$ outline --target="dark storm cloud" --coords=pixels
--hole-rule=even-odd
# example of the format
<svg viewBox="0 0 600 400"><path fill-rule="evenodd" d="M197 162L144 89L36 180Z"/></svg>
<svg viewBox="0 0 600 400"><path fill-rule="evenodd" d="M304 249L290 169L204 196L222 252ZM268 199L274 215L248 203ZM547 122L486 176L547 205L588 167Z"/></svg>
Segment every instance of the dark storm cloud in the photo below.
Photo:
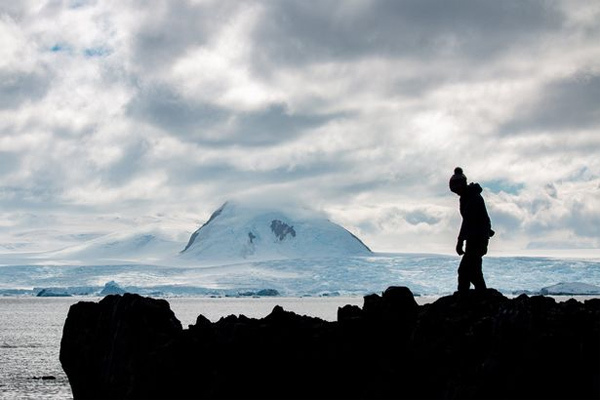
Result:
<svg viewBox="0 0 600 400"><path fill-rule="evenodd" d="M497 206L492 202L488 202L488 210L494 229L501 234L512 232L518 232L523 226L524 222L521 215L516 215L512 209L507 210Z"/></svg>
<svg viewBox="0 0 600 400"><path fill-rule="evenodd" d="M312 205L316 195L320 199L339 196L336 187L336 183L344 166L332 160L323 160L305 166L291 169L283 167L265 170L257 170L239 169L226 163L197 166L190 162L173 165L168 168L169 174L168 182L171 188L178 188L182 196L189 196L185 187L202 187L202 201L217 203L248 195L253 195L262 200L269 201L276 199L302 199ZM330 183L323 186L323 182Z"/></svg>
<svg viewBox="0 0 600 400"><path fill-rule="evenodd" d="M550 230L566 230L570 231L580 238L587 238L596 239L600 237L600 213L595 205L594 201L600 192L597 188L596 193L590 193L588 197L581 200L566 199L568 200L562 204L563 208L561 213L554 213L549 202L542 207L533 207L530 211L533 216L528 226L526 227L527 231L532 237L542 232Z"/></svg>
<svg viewBox="0 0 600 400"><path fill-rule="evenodd" d="M600 211L592 205L577 201L573 203L570 215L567 218L566 225L573 227L573 230L577 235L591 238L600 238ZM596 196L600 195L600 190L597 190Z"/></svg>
<svg viewBox="0 0 600 400"><path fill-rule="evenodd" d="M35 101L40 99L45 95L48 90L50 83L47 78L37 73L25 73L21 72L13 73L6 73L0 72L0 110L5 109L14 109L18 107L23 103L27 101Z"/></svg>
<svg viewBox="0 0 600 400"><path fill-rule="evenodd" d="M274 104L262 109L244 112L231 110L214 104L195 102L182 98L167 87L163 86L148 90L141 91L128 106L129 114L139 120L145 121L157 126L167 132L201 144L252 146L273 145L292 140L300 135L308 129L314 128L337 118L344 118L342 114L319 115L315 114L291 114L285 105L279 104ZM223 125L228 125L228 129L223 129Z"/></svg>
<svg viewBox="0 0 600 400"><path fill-rule="evenodd" d="M62 190L51 185L36 185L38 186L30 187L4 186L0 187L0 200L4 210L40 210L57 209L61 207L59 199L62 193Z"/></svg>
<svg viewBox="0 0 600 400"><path fill-rule="evenodd" d="M155 86L149 89L140 90L127 107L127 111L130 116L142 121L148 122L161 128L167 132L176 135L201 137L203 132L212 130L226 121L229 116L229 112L221 107L206 103L191 102L182 98L166 86Z"/></svg>
<svg viewBox="0 0 600 400"><path fill-rule="evenodd" d="M298 114L290 114L285 106L280 104L275 104L266 109L254 112L237 113L237 119L238 133L236 134L235 143L261 145L267 145L290 140L296 137L306 130L317 127L333 119L345 117L341 114L322 115Z"/></svg>
<svg viewBox="0 0 600 400"><path fill-rule="evenodd" d="M133 56L135 64L143 69L154 70L169 66L172 61L184 53L191 47L204 45L219 28L227 23L232 13L241 5L237 2L225 1L201 3L177 2L175 7L170 1L139 1L138 4L141 9L150 11L141 22L132 39Z"/></svg>
<svg viewBox="0 0 600 400"><path fill-rule="evenodd" d="M8 152L0 151L0 176L6 175L19 169L20 164L20 160L19 155L13 152Z"/></svg>
<svg viewBox="0 0 600 400"><path fill-rule="evenodd" d="M534 130L559 131L585 129L600 126L600 75L577 75L569 78L554 81L539 90L537 102L520 108L520 114L513 120L500 129L507 134L517 134L523 131Z"/></svg>
<svg viewBox="0 0 600 400"><path fill-rule="evenodd" d="M366 56L426 58L449 52L454 55L471 59L476 58L480 62L485 58L504 52L515 46L525 46L538 39L540 34L560 27L562 16L550 3L541 1L482 1L466 0L447 2L428 0L401 1L387 0L372 2L351 14L342 9L351 7L346 1L309 2L298 0L271 3L268 14L256 32L256 41L261 43L261 51L256 58L269 65L273 60L285 64L298 64L337 59L351 60Z"/></svg>
<svg viewBox="0 0 600 400"><path fill-rule="evenodd" d="M12 19L18 21L22 19L26 15L30 12L26 3L21 1L17 2L13 1L3 1L1 5L1 13L8 16Z"/></svg>
<svg viewBox="0 0 600 400"><path fill-rule="evenodd" d="M442 73L434 74L436 73L423 74L422 71L420 76L412 76L406 79L399 79L390 86L390 93L400 93L406 97L418 98L424 95L429 91L438 88L450 80L448 77L444 77Z"/></svg>
<svg viewBox="0 0 600 400"><path fill-rule="evenodd" d="M126 184L140 172L144 172L147 165L145 158L150 146L146 141L140 140L122 147L123 155L119 161L109 166L105 171L101 172L104 181L112 186L118 186Z"/></svg>
<svg viewBox="0 0 600 400"><path fill-rule="evenodd" d="M215 183L222 187L230 186L225 192L238 188L244 188L266 184L274 184L289 183L318 176L322 178L327 176L331 176L350 167L347 163L342 163L336 160L324 159L294 167L282 161L285 166L264 170L241 169L231 165L224 160L220 163L215 163L207 165L195 165L193 160L185 160L175 163L170 163L166 166L169 171L169 182L176 185L188 185L192 183Z"/></svg>
<svg viewBox="0 0 600 400"><path fill-rule="evenodd" d="M226 164L198 165L193 164L192 160L182 160L181 162L173 163L169 163L167 166L169 174L169 182L176 186L184 186L193 183L199 183L204 184L208 182L213 183L226 183L233 177L237 175L236 172L232 166Z"/></svg>
<svg viewBox="0 0 600 400"><path fill-rule="evenodd" d="M381 177L374 177L364 181L355 181L357 180L346 181L346 180L335 183L336 187L336 191L338 191L341 196L348 196L355 195L363 193L368 193L385 188L390 186L390 183L388 179Z"/></svg>

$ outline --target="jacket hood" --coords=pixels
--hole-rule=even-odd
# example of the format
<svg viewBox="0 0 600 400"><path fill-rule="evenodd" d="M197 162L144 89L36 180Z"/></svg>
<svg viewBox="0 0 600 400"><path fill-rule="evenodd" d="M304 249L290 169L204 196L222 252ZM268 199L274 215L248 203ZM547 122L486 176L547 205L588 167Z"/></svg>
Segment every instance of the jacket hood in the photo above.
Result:
<svg viewBox="0 0 600 400"><path fill-rule="evenodd" d="M483 190L481 186L477 183L470 183L467 187L467 193L470 194L480 194Z"/></svg>

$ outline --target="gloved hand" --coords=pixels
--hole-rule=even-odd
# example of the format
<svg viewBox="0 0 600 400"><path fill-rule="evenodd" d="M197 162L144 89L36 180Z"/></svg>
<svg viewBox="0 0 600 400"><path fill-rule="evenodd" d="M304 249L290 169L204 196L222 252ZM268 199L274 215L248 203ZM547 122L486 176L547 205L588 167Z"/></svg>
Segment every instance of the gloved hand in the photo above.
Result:
<svg viewBox="0 0 600 400"><path fill-rule="evenodd" d="M462 256L464 254L463 247L463 240L458 240L457 244L456 245L456 251L459 256Z"/></svg>

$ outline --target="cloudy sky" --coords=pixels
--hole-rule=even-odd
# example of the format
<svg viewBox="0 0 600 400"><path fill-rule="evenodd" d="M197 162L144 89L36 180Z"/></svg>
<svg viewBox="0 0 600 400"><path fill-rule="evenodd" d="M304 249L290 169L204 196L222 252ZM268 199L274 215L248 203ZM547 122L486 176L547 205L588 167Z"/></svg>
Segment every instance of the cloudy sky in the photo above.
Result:
<svg viewBox="0 0 600 400"><path fill-rule="evenodd" d="M191 233L223 202L232 198L291 201L318 209L362 238L375 251L452 252L460 221L457 197L447 189L454 166L462 166L469 181L480 182L496 234L490 253L600 248L600 3L591 1L447 1L326 0L244 1L0 0L0 240L6 248L33 248L32 242L90 237L105 232L158 225Z"/></svg>

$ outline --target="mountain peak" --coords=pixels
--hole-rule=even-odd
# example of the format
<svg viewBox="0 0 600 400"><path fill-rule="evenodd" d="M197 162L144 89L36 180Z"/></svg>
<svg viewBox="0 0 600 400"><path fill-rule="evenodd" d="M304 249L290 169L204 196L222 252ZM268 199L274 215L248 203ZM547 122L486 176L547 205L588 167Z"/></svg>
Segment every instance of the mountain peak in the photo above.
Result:
<svg viewBox="0 0 600 400"><path fill-rule="evenodd" d="M214 259L245 260L299 258L309 257L367 255L372 251L359 239L344 228L330 221L320 213L303 208L286 205L279 207L243 204L236 202L226 202L214 212L202 226L192 234L186 246L181 252L184 257L203 260Z"/></svg>

